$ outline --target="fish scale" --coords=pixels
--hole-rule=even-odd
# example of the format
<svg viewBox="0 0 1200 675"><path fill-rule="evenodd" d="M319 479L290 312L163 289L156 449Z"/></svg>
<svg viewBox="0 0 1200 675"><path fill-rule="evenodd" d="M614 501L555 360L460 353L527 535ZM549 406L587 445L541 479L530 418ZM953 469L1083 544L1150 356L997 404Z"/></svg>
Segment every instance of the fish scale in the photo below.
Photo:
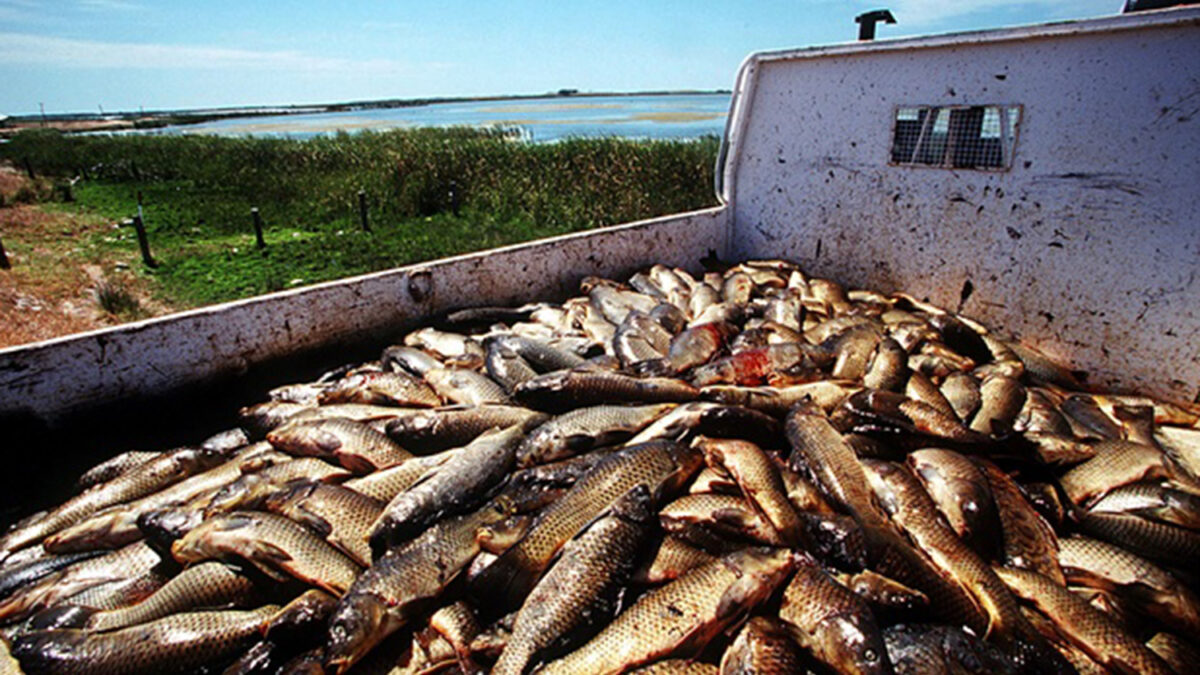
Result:
<svg viewBox="0 0 1200 675"><path fill-rule="evenodd" d="M701 461L697 453L675 443L656 441L630 447L604 459L572 486L568 493L546 507L528 533L474 580L474 595L498 599L500 606L512 608L518 606L552 558L567 541L615 500L638 484L646 484L655 497L672 491L699 469Z"/></svg>
<svg viewBox="0 0 1200 675"><path fill-rule="evenodd" d="M666 535L647 558L641 567L634 573L633 578L637 583L656 584L675 579L693 568L713 562L716 558L709 553L693 546L674 536Z"/></svg>
<svg viewBox="0 0 1200 675"><path fill-rule="evenodd" d="M1085 506L1120 486L1145 479L1166 478L1170 476L1171 470L1167 456L1158 449L1151 446L1119 440L1107 440L1094 445L1095 456L1070 470L1060 478L1060 484L1072 501L1081 506Z"/></svg>
<svg viewBox="0 0 1200 675"><path fill-rule="evenodd" d="M566 646L579 643L591 634L585 627L606 617L614 608L617 593L629 577L638 549L652 525L651 494L644 484L640 484L613 504L610 510L564 546L560 557L528 595L516 619L508 644L493 669L494 675L522 675L530 662L554 656L548 649L562 650L562 641L571 640Z"/></svg>
<svg viewBox="0 0 1200 675"><path fill-rule="evenodd" d="M961 454L946 449L928 448L908 454L907 463L958 536L980 554L990 558L996 549L997 535L1002 533L1000 518L986 477L982 470Z"/></svg>
<svg viewBox="0 0 1200 675"><path fill-rule="evenodd" d="M1136 553L1160 562L1188 569L1200 556L1200 532L1150 520L1128 513L1095 513L1087 512L1080 517L1080 529L1097 538L1118 544Z"/></svg>
<svg viewBox="0 0 1200 675"><path fill-rule="evenodd" d="M759 616L750 619L722 656L720 671L722 675L788 675L803 671L803 659L794 640L780 622L766 617Z"/></svg>
<svg viewBox="0 0 1200 675"><path fill-rule="evenodd" d="M374 472L365 476L348 480L343 485L365 496L378 500L389 501L415 483L425 474L443 464L454 456L455 450L448 450L438 454L415 458L392 467Z"/></svg>
<svg viewBox="0 0 1200 675"><path fill-rule="evenodd" d="M182 503L215 491L239 478L245 472L251 472L290 460L289 456L272 450L268 444L264 443L247 449L221 465L185 479L167 488L128 503L113 506L51 536L42 545L49 551L62 553L99 548L115 548L135 541L141 536L137 528L137 519L143 513L167 506Z"/></svg>
<svg viewBox="0 0 1200 675"><path fill-rule="evenodd" d="M1021 492L1014 480L990 462L976 458L974 462L984 470L1000 518L1004 561L1009 566L1035 571L1061 585L1066 584L1058 562L1058 544L1053 529L1037 512Z"/></svg>
<svg viewBox="0 0 1200 675"><path fill-rule="evenodd" d="M1037 573L1009 568L996 568L997 575L1022 599L1031 603L1047 616L1069 640L1099 662L1122 673L1169 673L1170 669L1152 652L1088 603Z"/></svg>
<svg viewBox="0 0 1200 675"><path fill-rule="evenodd" d="M100 612L90 617L86 625L87 630L102 632L148 622L173 614L195 608L216 607L248 600L256 587L252 580L238 571L221 562L209 562L188 567L143 601L129 607L105 612Z"/></svg>
<svg viewBox="0 0 1200 675"><path fill-rule="evenodd" d="M797 642L819 661L837 671L867 674L886 674L892 671L881 633L871 610L861 598L823 572L811 559L802 558L797 561L795 575L784 591L779 615L791 631Z"/></svg>
<svg viewBox="0 0 1200 675"><path fill-rule="evenodd" d="M344 593L358 576L361 570L355 563L302 525L276 514L257 512L234 512L209 518L171 545L171 551L176 560L182 563L190 563L233 556L247 561L269 576L281 582L294 577L338 595Z"/></svg>
<svg viewBox="0 0 1200 675"><path fill-rule="evenodd" d="M430 616L429 623L430 629L434 630L453 646L462 667L467 668L471 657L470 642L482 631L471 607L465 601L459 601L440 609Z"/></svg>
<svg viewBox="0 0 1200 675"><path fill-rule="evenodd" d="M825 492L851 513L861 525L886 529L886 518L877 503L868 483L866 475L853 449L819 409L797 405L787 417L786 432L792 451L790 462L793 469L800 473L809 467Z"/></svg>
<svg viewBox="0 0 1200 675"><path fill-rule="evenodd" d="M352 475L347 471L315 457L302 457L272 465L256 472L249 473L219 489L209 498L200 500L207 515L239 509L256 509L265 498L291 481L302 479L329 482L341 481Z"/></svg>
<svg viewBox="0 0 1200 675"><path fill-rule="evenodd" d="M511 510L507 505L492 503L473 513L443 520L410 542L389 550L357 578L341 600L331 619L327 641L328 663L339 674L358 661L385 638L417 616L423 604L435 597L462 572L480 550L475 535L480 527L504 520Z"/></svg>
<svg viewBox="0 0 1200 675"><path fill-rule="evenodd" d="M27 527L10 532L0 539L0 560L14 551L54 533L87 517L108 506L144 496L177 482L192 474L208 469L223 461L222 454L195 449L185 448L166 453L145 462L105 483L97 485L69 500L46 516Z"/></svg>
<svg viewBox="0 0 1200 675"><path fill-rule="evenodd" d="M561 659L548 663L539 673L543 675L603 675L622 672L632 667L668 656L694 651L703 646L745 612L749 611L769 597L782 582L793 566L791 553L776 549L748 549L727 556L713 563L697 568L668 584L645 594L590 641Z"/></svg>
<svg viewBox="0 0 1200 675"><path fill-rule="evenodd" d="M129 451L120 454L93 467L80 476L75 485L82 490L100 483L106 482L135 468L160 455L159 451Z"/></svg>
<svg viewBox="0 0 1200 675"><path fill-rule="evenodd" d="M957 627L933 624L902 624L884 629L884 640L896 672L902 675L915 675L919 673L971 673L977 675L1015 675L1021 672L1018 665L992 645Z"/></svg>
<svg viewBox="0 0 1200 675"><path fill-rule="evenodd" d="M447 402L471 406L493 403L503 404L509 402L509 396L502 386L487 376L474 370L455 368L434 368L424 374L425 379L431 384L439 396Z"/></svg>
<svg viewBox="0 0 1200 675"><path fill-rule="evenodd" d="M350 375L319 394L318 401L323 405L334 403L357 403L369 405L431 407L439 405L440 401L437 395L427 382L406 373L398 372L371 372Z"/></svg>
<svg viewBox="0 0 1200 675"><path fill-rule="evenodd" d="M348 488L316 482L304 482L267 498L265 505L266 509L308 526L360 565L367 567L370 563L370 549L366 541L372 524L385 507L381 501L368 497Z"/></svg>
<svg viewBox="0 0 1200 675"><path fill-rule="evenodd" d="M507 393L512 394L520 384L537 376L537 371L515 350L501 342L489 338L485 343L486 352L485 367L488 376L503 387Z"/></svg>
<svg viewBox="0 0 1200 675"><path fill-rule="evenodd" d="M574 354L555 347L542 341L518 335L501 335L496 338L497 342L520 356L536 369L541 372L554 371L565 369L577 368L585 363L584 359Z"/></svg>
<svg viewBox="0 0 1200 675"><path fill-rule="evenodd" d="M75 630L57 630L31 633L18 639L13 651L28 673L52 672L65 674L110 675L144 673L190 673L205 664L235 655L255 638L264 622L280 608L268 605L252 611L193 612L169 616L150 623L101 634L92 634Z"/></svg>
<svg viewBox="0 0 1200 675"><path fill-rule="evenodd" d="M556 411L570 410L580 406L589 406L607 403L648 403L681 402L697 399L699 390L679 379L660 377L632 377L618 372L569 370L549 373L530 379L517 387L514 395L518 401L537 409Z"/></svg>
<svg viewBox="0 0 1200 675"><path fill-rule="evenodd" d="M0 622L21 618L33 611L56 603L64 598L102 583L143 575L161 562L161 557L145 542L137 542L102 556L83 561L42 579L29 586L24 587L0 604Z"/></svg>
<svg viewBox="0 0 1200 675"><path fill-rule="evenodd" d="M169 571L163 567L158 566L140 574L130 574L122 573L122 577L96 585L66 598L48 611L52 611L61 607L76 606L102 611L119 609L139 602L162 588L170 580Z"/></svg>
<svg viewBox="0 0 1200 675"><path fill-rule="evenodd" d="M775 546L784 546L785 542L778 531L754 509L749 501L740 496L709 493L698 493L683 496L663 507L659 515L664 530L671 533L680 534L700 525L704 530L720 534L727 538L742 539L757 543Z"/></svg>
<svg viewBox="0 0 1200 675"><path fill-rule="evenodd" d="M553 418L531 431L517 450L517 461L519 466L526 467L556 460L579 454L591 448L629 438L675 407L673 403L644 406L629 406L603 405L578 409Z"/></svg>
<svg viewBox="0 0 1200 675"><path fill-rule="evenodd" d="M1093 504L1089 510L1094 513L1103 513L1107 512L1120 513L1127 512L1161 522L1188 528L1194 530L1200 530L1200 495L1180 490L1155 482L1144 482L1127 485L1113 490Z"/></svg>
<svg viewBox="0 0 1200 675"><path fill-rule="evenodd" d="M370 542L372 549L379 551L412 538L444 516L460 513L479 503L494 485L500 482L512 466L517 445L524 436L519 425L487 432L459 451L443 464L425 475L415 484L399 494L388 503L371 527Z"/></svg>
<svg viewBox="0 0 1200 675"><path fill-rule="evenodd" d="M1187 635L1200 636L1200 598L1165 570L1119 546L1077 535L1060 540L1059 560L1069 582L1107 590L1113 590L1128 598L1136 598L1142 611L1158 619L1175 630Z"/></svg>
<svg viewBox="0 0 1200 675"><path fill-rule="evenodd" d="M1036 636L1019 612L1015 598L981 558L970 549L954 534L916 478L902 466L876 460L866 460L867 474L878 494L888 493L880 500L888 505L888 512L913 541L932 559L935 565L973 597L988 619L986 634L1005 640L1015 637L1030 638Z"/></svg>
<svg viewBox="0 0 1200 675"><path fill-rule="evenodd" d="M335 419L293 422L271 431L266 438L276 448L289 454L332 459L348 469L357 473L365 473L397 464L412 458L413 455L383 434L359 422L341 418Z"/></svg>
<svg viewBox="0 0 1200 675"><path fill-rule="evenodd" d="M0 597L5 597L15 590L28 585L73 564L101 555L103 551L89 551L85 552L40 558L0 569Z"/></svg>
<svg viewBox="0 0 1200 675"><path fill-rule="evenodd" d="M799 517L789 500L783 480L772 459L756 445L747 441L727 440L708 440L700 443L700 447L710 462L722 466L731 474L749 503L779 534L790 545L794 547L803 545L806 537Z"/></svg>

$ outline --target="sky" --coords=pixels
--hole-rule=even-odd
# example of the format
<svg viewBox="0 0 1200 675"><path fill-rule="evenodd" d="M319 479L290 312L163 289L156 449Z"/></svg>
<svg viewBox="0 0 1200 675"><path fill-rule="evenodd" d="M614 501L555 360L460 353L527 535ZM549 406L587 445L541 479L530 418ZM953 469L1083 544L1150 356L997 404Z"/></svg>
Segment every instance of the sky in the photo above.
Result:
<svg viewBox="0 0 1200 675"><path fill-rule="evenodd" d="M32 114L43 104L47 113L150 110L340 102L353 100L546 93L567 87L586 91L627 91L731 88L738 66L750 52L853 41L858 33L853 17L870 9L890 8L899 23L879 26L878 38L913 36L1108 15L1119 12L1124 0L609 0L409 1L225 0L0 0L0 114Z"/></svg>

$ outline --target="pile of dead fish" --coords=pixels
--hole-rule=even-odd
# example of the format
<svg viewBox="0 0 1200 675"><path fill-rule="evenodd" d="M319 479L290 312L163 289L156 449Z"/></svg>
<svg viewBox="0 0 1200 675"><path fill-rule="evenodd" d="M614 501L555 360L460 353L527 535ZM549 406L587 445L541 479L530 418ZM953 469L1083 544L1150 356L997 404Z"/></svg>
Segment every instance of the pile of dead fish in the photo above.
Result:
<svg viewBox="0 0 1200 675"><path fill-rule="evenodd" d="M908 295L846 289L780 261L757 261L698 276L658 265L623 282L588 278L580 296L561 303L464 310L407 335L373 362L337 369L314 382L279 387L266 402L241 410L242 425L193 447L123 454L88 471L73 499L15 525L0 540L1 672L122 673L192 672L786 673L1196 672L1200 619L1196 563L1200 558L1200 438L1197 410L1140 396L1096 392L1038 351Z"/></svg>

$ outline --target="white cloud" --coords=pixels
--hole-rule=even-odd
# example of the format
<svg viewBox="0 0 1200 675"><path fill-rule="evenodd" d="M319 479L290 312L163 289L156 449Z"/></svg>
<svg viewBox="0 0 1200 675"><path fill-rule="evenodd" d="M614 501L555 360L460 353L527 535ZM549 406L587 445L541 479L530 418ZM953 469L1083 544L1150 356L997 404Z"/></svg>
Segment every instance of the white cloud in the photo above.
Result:
<svg viewBox="0 0 1200 675"><path fill-rule="evenodd" d="M85 10L108 11L126 11L143 10L142 6L136 3L125 0L78 0L78 5Z"/></svg>
<svg viewBox="0 0 1200 675"><path fill-rule="evenodd" d="M893 0L885 5L890 7L899 24L907 26L922 26L950 19L958 19L980 12L1001 9L1019 11L1034 9L1039 10L1050 18L1087 17L1117 13L1123 5L1123 0Z"/></svg>
<svg viewBox="0 0 1200 675"><path fill-rule="evenodd" d="M386 59L361 60L316 56L294 51L261 51L202 46L102 42L7 32L0 32L0 65L46 65L79 68L172 69L221 69L291 71L314 73L395 74L410 68L408 64Z"/></svg>

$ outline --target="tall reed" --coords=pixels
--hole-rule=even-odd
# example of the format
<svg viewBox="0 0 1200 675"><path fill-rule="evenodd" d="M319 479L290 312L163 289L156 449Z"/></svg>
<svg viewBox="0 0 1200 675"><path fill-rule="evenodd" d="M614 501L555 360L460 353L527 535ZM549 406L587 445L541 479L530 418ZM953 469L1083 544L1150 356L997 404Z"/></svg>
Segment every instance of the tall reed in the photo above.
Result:
<svg viewBox="0 0 1200 675"><path fill-rule="evenodd" d="M236 200L268 204L319 222L340 218L359 188L368 192L372 211L379 216L402 219L443 213L452 207L451 188L455 190L460 209L501 218L528 218L540 224L569 229L582 229L699 207L712 203L712 174L717 142L714 137L695 141L638 141L613 138L573 139L547 145L513 141L508 131L466 128L424 128L327 136L304 140L280 138L234 138L199 135L110 135L68 136L40 129L22 133L0 147L0 154L18 163L28 159L40 174L71 175L86 171L90 178L118 182L186 181L203 188L223 191Z"/></svg>

